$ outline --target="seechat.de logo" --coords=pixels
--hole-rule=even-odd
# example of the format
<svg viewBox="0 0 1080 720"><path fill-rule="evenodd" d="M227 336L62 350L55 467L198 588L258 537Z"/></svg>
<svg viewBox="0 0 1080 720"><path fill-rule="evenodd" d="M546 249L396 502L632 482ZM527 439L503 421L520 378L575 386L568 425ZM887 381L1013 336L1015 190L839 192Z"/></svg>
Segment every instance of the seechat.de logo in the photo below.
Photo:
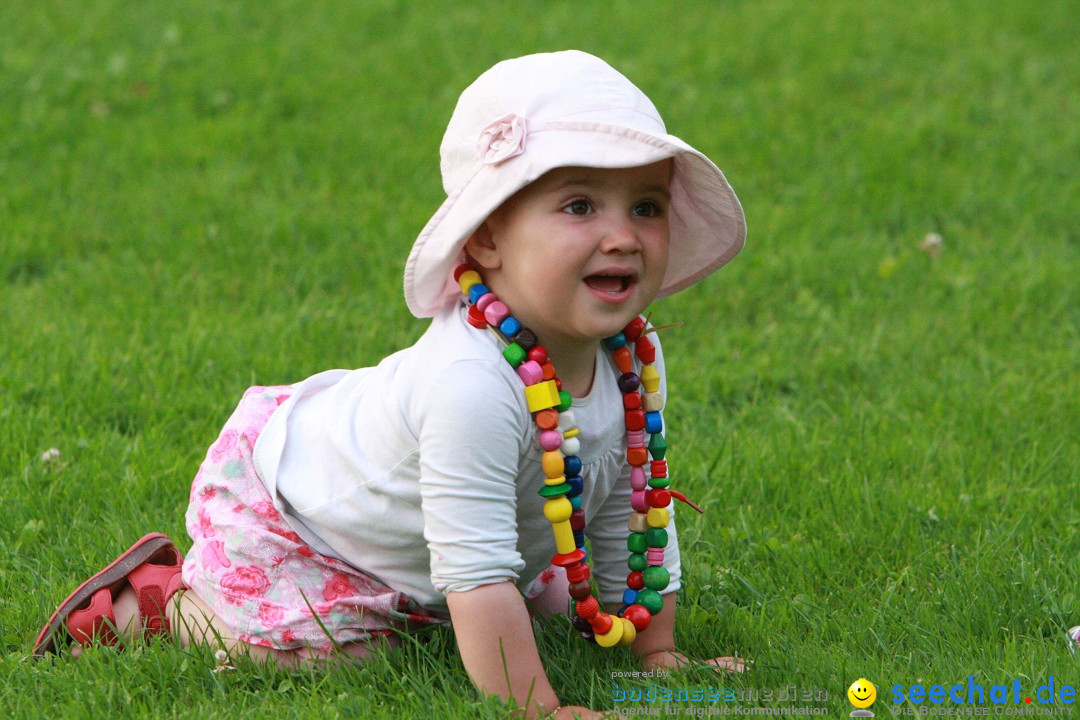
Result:
<svg viewBox="0 0 1080 720"><path fill-rule="evenodd" d="M1029 695L1022 687L1020 679L1014 678L1010 682L991 685L987 688L975 681L973 675L969 675L966 683L960 682L948 685L936 684L926 687L920 684L913 684L908 688L901 684L892 686L892 703L897 704L908 702L918 705L927 702L934 704L949 702L956 704L1030 704L1034 702L1044 705L1055 702L1067 705L1074 704L1076 696L1076 690L1073 686L1057 682L1052 675L1046 683L1038 686L1033 694Z"/></svg>
<svg viewBox="0 0 1080 720"><path fill-rule="evenodd" d="M847 694L849 700L856 710L850 713L850 717L874 717L874 713L868 709L876 701L876 688L871 682L864 678L858 678L849 688Z"/></svg>

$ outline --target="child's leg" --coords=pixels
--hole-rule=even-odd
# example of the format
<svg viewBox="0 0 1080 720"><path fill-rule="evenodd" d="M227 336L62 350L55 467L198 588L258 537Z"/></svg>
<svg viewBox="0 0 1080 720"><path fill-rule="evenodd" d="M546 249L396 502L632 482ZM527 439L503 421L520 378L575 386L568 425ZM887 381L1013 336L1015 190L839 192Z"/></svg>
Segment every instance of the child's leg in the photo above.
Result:
<svg viewBox="0 0 1080 720"><path fill-rule="evenodd" d="M318 664L340 656L336 651L327 652L303 648L287 650L278 650L241 641L231 629L226 626L194 591L187 589L176 592L168 603L167 614L174 639L183 646L204 644L221 648L229 652L246 655L259 662L272 662L287 666ZM118 593L113 602L118 636L126 642L137 640L143 626L134 589L127 587ZM374 651L370 643L359 641L341 644L341 653L348 657L363 660ZM401 642L395 637L389 637L385 647L395 647Z"/></svg>
<svg viewBox="0 0 1080 720"><path fill-rule="evenodd" d="M335 650L328 652L305 648L278 650L244 642L238 639L233 631L219 621L215 623L217 616L193 590L185 590L176 594L170 604L170 620L174 638L183 646L198 644L216 645L228 651L246 655L259 662L267 661L289 666L321 663L340 655ZM372 654L373 649L370 643L362 641L341 644L341 652L350 658L363 659ZM400 641L394 637L388 639L387 647L396 646Z"/></svg>

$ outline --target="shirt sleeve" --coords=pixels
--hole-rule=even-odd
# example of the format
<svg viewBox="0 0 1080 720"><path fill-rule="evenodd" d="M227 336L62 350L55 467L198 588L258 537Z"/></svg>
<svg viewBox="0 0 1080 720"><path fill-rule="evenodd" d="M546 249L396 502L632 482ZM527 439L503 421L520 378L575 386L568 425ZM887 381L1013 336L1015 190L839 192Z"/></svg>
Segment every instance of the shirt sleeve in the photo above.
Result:
<svg viewBox="0 0 1080 720"><path fill-rule="evenodd" d="M631 513L630 498L631 488L629 479L630 469L625 464L622 473L612 491L599 508L595 517L587 522L587 532L590 540L592 569L599 588L600 600L609 606L609 610L617 610L622 601L623 592L627 589L626 578L630 571L626 561L630 554L627 548L628 520ZM669 504L668 541L664 555L664 566L669 572L670 578L668 587L662 592L666 594L678 590L681 586L681 560L675 522L674 500ZM667 399L666 370L659 341L654 340L657 350L656 367L660 375L660 391ZM667 415L665 411L663 434L667 437Z"/></svg>
<svg viewBox="0 0 1080 720"><path fill-rule="evenodd" d="M481 360L459 360L444 368L430 385L423 403L425 410L418 429L419 436L421 504L424 520L424 537L430 553L431 579L434 588L445 595L507 580L516 582L526 563L517 549L516 485L521 457L528 437L527 412L503 373Z"/></svg>

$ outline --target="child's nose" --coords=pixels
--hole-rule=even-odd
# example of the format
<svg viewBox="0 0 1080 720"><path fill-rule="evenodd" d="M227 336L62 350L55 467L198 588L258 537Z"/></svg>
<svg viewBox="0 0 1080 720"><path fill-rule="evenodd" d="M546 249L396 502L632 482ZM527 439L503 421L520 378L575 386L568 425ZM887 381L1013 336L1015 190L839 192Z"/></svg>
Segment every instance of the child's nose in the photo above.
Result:
<svg viewBox="0 0 1080 720"><path fill-rule="evenodd" d="M640 250L640 241L635 227L630 219L613 218L605 226L601 247L604 252L616 252L624 254L629 254Z"/></svg>

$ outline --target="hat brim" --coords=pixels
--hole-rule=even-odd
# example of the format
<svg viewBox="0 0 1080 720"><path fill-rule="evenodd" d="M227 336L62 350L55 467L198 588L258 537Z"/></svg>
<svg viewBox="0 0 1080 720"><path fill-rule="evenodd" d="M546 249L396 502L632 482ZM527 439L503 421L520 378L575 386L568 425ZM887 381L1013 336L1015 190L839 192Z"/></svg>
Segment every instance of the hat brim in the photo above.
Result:
<svg viewBox="0 0 1080 720"><path fill-rule="evenodd" d="M670 190L670 244L667 270L658 297L669 296L697 282L731 260L745 243L746 225L742 207L722 172L708 158L675 136L650 134L636 129L586 122L554 122L530 129L526 151L497 165L484 165L453 194L448 197L421 232L412 249L404 272L404 293L409 310L418 318L431 317L460 294L451 272L463 258L463 246L474 231L509 197L547 172L560 167L634 168L673 157L675 165Z"/></svg>

